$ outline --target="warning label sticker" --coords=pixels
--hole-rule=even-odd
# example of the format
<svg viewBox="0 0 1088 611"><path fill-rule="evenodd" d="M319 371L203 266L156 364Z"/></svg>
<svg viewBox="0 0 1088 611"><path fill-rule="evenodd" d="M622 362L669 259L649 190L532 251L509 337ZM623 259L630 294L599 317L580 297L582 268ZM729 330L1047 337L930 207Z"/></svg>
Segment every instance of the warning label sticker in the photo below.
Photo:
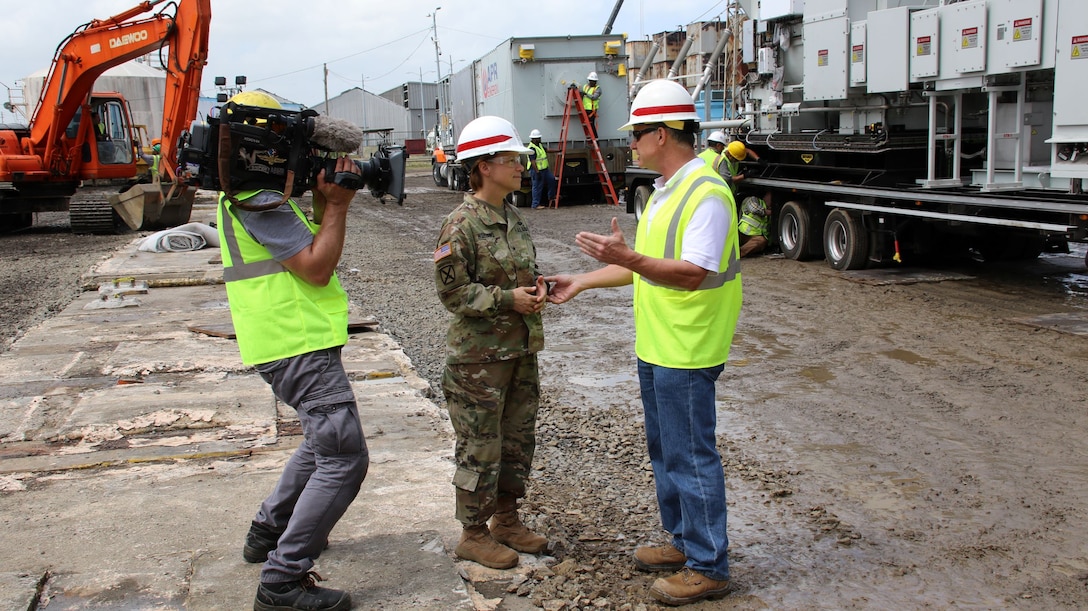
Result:
<svg viewBox="0 0 1088 611"><path fill-rule="evenodd" d="M970 28L966 28L962 30L962 48L966 49L969 48L977 48L979 43L978 30L977 26Z"/></svg>
<svg viewBox="0 0 1088 611"><path fill-rule="evenodd" d="M1072 38L1072 44L1071 59L1081 59L1088 58L1088 35L1081 36L1076 36Z"/></svg>
<svg viewBox="0 0 1088 611"><path fill-rule="evenodd" d="M1012 41L1024 41L1032 39L1032 18L1015 20L1013 24L1013 32Z"/></svg>
<svg viewBox="0 0 1088 611"><path fill-rule="evenodd" d="M817 65L821 67L828 66L829 64L829 53L828 49L818 50L818 58Z"/></svg>
<svg viewBox="0 0 1088 611"><path fill-rule="evenodd" d="M927 56L932 54L932 41L930 36L921 36L917 38L916 45L916 56Z"/></svg>
<svg viewBox="0 0 1088 611"><path fill-rule="evenodd" d="M865 61L865 54L864 45L852 45L851 63L861 63Z"/></svg>

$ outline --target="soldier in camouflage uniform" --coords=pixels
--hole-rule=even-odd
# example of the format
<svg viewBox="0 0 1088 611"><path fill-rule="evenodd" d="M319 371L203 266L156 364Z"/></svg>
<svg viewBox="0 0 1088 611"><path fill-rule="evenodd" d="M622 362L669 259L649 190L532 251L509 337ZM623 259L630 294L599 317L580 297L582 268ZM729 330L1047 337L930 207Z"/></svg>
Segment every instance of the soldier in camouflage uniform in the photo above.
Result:
<svg viewBox="0 0 1088 611"><path fill-rule="evenodd" d="M484 116L465 126L457 146L458 159L470 167L470 184L475 194L465 194L464 202L445 219L434 255L436 289L445 307L454 314L447 335L447 360L442 385L456 437L455 460L456 517L465 528L455 554L493 568L511 568L519 562L517 552L538 553L547 547L547 539L528 530L517 516L517 500L524 496L535 447L535 428L539 397L539 379L536 353L543 348L542 310L546 297L546 286L537 269L535 249L527 227L515 208L503 203L507 195L520 186L523 167L519 154L527 152L513 126L505 119Z"/></svg>

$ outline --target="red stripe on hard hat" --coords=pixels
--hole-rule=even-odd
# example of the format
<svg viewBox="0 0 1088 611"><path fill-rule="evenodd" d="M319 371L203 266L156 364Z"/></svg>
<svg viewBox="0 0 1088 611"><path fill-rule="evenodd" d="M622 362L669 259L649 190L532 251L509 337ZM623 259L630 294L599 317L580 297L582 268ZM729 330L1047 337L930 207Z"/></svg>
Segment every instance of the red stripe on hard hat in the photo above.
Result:
<svg viewBox="0 0 1088 611"><path fill-rule="evenodd" d="M462 143L459 143L456 149L458 153L468 149L472 149L480 147L503 142L512 139L507 135L499 135L470 141Z"/></svg>
<svg viewBox="0 0 1088 611"><path fill-rule="evenodd" d="M661 106L645 107L632 110L632 116L641 116L653 114L662 114L688 112L695 113L695 108L694 104L688 105L675 105Z"/></svg>

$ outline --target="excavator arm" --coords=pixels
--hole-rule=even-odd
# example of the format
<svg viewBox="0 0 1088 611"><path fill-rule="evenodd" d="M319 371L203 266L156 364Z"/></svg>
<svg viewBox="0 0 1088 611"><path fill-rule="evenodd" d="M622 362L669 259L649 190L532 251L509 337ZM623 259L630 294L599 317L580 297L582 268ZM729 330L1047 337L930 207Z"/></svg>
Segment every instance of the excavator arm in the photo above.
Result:
<svg viewBox="0 0 1088 611"><path fill-rule="evenodd" d="M147 0L127 11L104 20L94 20L75 31L59 46L32 120L29 141L30 150L42 155L51 171L71 166L65 156L72 153L63 143L65 128L88 98L96 80L107 70L158 49L167 74L163 116L161 152L164 160L175 159L178 137L196 115L202 72L207 59L211 0ZM170 182L176 179L173 163L164 163L160 166ZM145 17L155 6L167 3L162 10Z"/></svg>

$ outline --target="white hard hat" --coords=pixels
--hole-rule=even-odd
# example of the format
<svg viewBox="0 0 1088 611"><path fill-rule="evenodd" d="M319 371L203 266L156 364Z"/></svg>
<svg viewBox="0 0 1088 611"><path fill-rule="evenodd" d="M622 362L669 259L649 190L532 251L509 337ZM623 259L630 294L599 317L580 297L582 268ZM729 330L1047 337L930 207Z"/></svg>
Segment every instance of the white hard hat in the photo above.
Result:
<svg viewBox="0 0 1088 611"><path fill-rule="evenodd" d="M722 144L727 144L728 140L723 131L718 130L713 132L708 136L707 141L710 142L714 142Z"/></svg>
<svg viewBox="0 0 1088 611"><path fill-rule="evenodd" d="M531 152L523 144L520 136L515 128L508 120L495 116L482 116L468 123L463 129L458 139L456 152L459 159L470 159L500 152L513 152L522 154Z"/></svg>
<svg viewBox="0 0 1088 611"><path fill-rule="evenodd" d="M595 71L591 71L587 76L587 80L595 81L598 80L598 76L596 72Z"/></svg>
<svg viewBox="0 0 1088 611"><path fill-rule="evenodd" d="M700 121L691 96L683 86L671 80L654 80L646 83L638 93L632 103L631 112L628 123L620 127L620 131L631 130L635 124Z"/></svg>
<svg viewBox="0 0 1088 611"><path fill-rule="evenodd" d="M530 139L535 139L542 138L542 134L539 129L533 129L530 133Z"/></svg>

